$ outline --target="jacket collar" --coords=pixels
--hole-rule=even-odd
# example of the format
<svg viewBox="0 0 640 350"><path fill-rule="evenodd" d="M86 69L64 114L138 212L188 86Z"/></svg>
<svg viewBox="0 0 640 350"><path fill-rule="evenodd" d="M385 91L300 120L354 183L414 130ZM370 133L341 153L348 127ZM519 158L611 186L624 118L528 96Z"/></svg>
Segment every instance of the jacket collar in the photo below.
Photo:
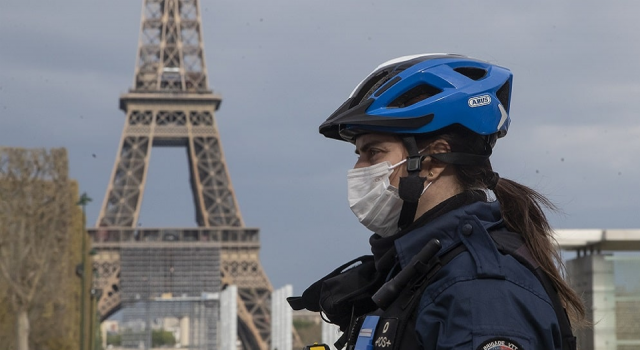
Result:
<svg viewBox="0 0 640 350"><path fill-rule="evenodd" d="M416 228L398 238L394 241L397 252L398 259L402 267L406 266L414 255L418 253L430 240L436 238L440 240L442 247L440 251L442 254L457 244L460 240L458 233L460 223L462 219L472 217L477 219L485 230L489 230L491 228L501 224L502 220L498 201L491 202L477 201L476 202L466 205L443 214L435 219L422 226Z"/></svg>

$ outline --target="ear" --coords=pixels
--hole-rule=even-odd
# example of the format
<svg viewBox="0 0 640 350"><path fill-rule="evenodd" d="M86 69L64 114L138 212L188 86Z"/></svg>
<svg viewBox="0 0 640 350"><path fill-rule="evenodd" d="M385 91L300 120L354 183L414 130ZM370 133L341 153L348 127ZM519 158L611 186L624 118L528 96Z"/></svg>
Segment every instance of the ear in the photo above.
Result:
<svg viewBox="0 0 640 350"><path fill-rule="evenodd" d="M422 167L421 176L427 177L427 181L433 181L439 178L444 171L448 164L442 162L429 156L427 156L423 162ZM451 152L451 148L447 141L441 139L437 139L429 145L425 153L428 154L447 153Z"/></svg>

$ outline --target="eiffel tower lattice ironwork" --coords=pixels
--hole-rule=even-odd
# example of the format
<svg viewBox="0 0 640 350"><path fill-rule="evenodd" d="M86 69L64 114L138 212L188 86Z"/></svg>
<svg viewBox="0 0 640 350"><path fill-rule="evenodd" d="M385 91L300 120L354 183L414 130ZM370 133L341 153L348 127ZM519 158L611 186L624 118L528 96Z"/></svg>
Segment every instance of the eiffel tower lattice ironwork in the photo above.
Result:
<svg viewBox="0 0 640 350"><path fill-rule="evenodd" d="M126 119L118 153L96 228L90 230L93 246L97 251L93 264L98 273L94 285L103 292L97 308L104 319L120 308L120 250L136 246L141 240L158 239L168 245L162 238L171 233L171 241L213 241L220 249L219 262L222 284L235 284L238 288L238 336L245 349L268 349L270 338L270 296L272 287L261 266L258 253L260 248L258 230L245 227L235 197L227 169L214 116L222 98L209 90L204 55L199 0L143 0L140 40L133 89L120 97L120 109L126 113ZM140 211L152 146L181 146L187 149L192 190L198 227L193 229L148 229L136 227Z"/></svg>

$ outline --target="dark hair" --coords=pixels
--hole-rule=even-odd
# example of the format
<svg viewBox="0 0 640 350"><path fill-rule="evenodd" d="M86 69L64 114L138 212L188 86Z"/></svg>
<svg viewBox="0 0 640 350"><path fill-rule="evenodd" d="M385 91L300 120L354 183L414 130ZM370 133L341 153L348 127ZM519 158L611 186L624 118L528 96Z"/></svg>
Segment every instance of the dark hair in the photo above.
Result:
<svg viewBox="0 0 640 350"><path fill-rule="evenodd" d="M552 230L544 212L543 207L556 211L559 209L547 198L533 189L508 179L497 177L493 170L489 158L480 165L453 165L455 169L457 178L464 190L494 187L493 191L501 205L501 213L507 229L522 235L533 257L552 281L574 327L584 325L585 308L582 300L563 278L564 272L564 265L558 251L554 246L555 239L552 234ZM464 127L452 127L444 130L437 135L429 135L418 140L420 145L426 145L438 139L448 142L452 152L457 152L475 154L486 154L487 147L491 148L486 138L474 133Z"/></svg>

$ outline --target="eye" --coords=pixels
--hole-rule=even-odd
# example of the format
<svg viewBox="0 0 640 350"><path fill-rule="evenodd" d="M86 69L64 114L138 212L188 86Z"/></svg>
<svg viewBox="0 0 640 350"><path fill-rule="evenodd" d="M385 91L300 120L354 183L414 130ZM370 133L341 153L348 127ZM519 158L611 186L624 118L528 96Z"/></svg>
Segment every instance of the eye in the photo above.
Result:
<svg viewBox="0 0 640 350"><path fill-rule="evenodd" d="M367 144L356 150L356 154L358 155L358 159L357 164L369 164L369 165L377 163L380 159L384 157L384 154L388 152L385 147L380 145L374 144Z"/></svg>
<svg viewBox="0 0 640 350"><path fill-rule="evenodd" d="M367 151L367 157L371 160L375 159L375 158L383 152L381 149L372 148Z"/></svg>
<svg viewBox="0 0 640 350"><path fill-rule="evenodd" d="M356 153L357 158L361 158L363 155L369 158L373 157L380 153L381 151L382 150L374 149L367 149L367 150L361 153Z"/></svg>

